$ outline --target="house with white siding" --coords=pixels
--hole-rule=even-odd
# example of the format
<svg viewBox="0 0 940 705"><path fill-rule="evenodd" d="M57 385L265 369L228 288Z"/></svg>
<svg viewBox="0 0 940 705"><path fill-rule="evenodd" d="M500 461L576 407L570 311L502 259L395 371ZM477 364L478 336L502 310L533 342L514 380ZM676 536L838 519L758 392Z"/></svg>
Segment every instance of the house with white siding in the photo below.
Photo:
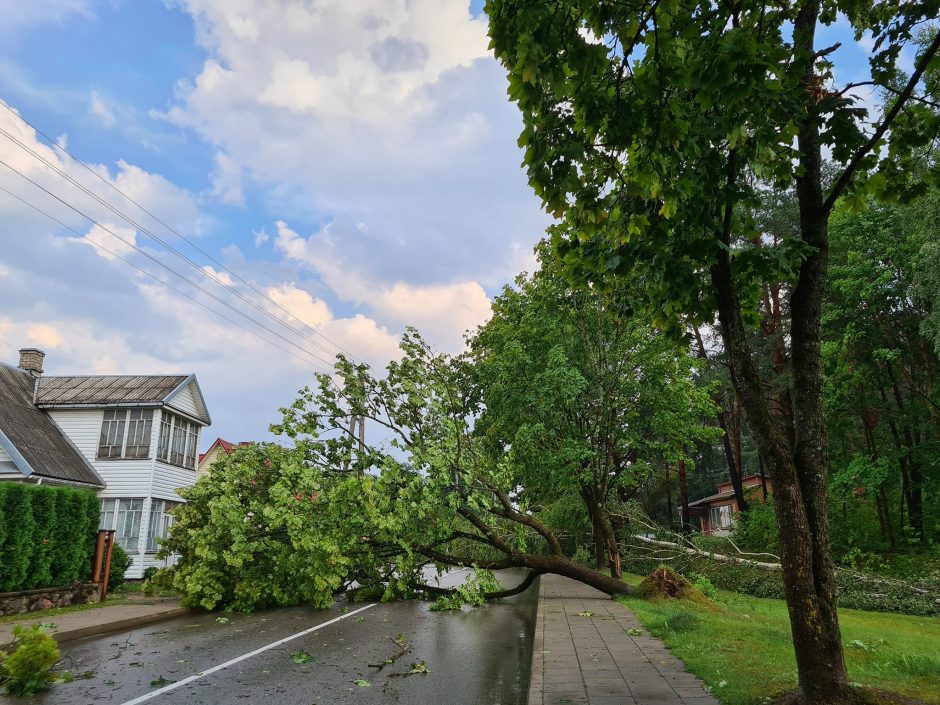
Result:
<svg viewBox="0 0 940 705"><path fill-rule="evenodd" d="M147 567L165 565L155 557L159 542L173 521L172 508L182 501L176 489L195 484L200 434L212 422L195 375L145 375L43 376L42 372L43 352L33 349L20 350L20 366L1 365L0 374L0 479L86 486L96 490L101 501L100 528L116 529L116 540L133 560L126 577L140 578ZM45 444L54 444L57 454L36 448Z"/></svg>

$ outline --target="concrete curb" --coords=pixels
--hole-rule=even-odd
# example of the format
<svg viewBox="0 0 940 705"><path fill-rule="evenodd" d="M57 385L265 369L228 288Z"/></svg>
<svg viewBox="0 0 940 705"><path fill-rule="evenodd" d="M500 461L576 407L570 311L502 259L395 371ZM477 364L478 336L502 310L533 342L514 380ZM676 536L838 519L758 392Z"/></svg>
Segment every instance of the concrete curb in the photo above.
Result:
<svg viewBox="0 0 940 705"><path fill-rule="evenodd" d="M109 622L54 632L52 635L59 644L91 636L101 635L135 628L186 615L195 611L185 606L149 614L126 618Z"/></svg>
<svg viewBox="0 0 940 705"><path fill-rule="evenodd" d="M532 661L530 669L530 683L527 701L529 705L535 705L542 702L543 693L544 671L544 599L542 595L541 578L539 584L539 595L537 601L537 610L533 640Z"/></svg>

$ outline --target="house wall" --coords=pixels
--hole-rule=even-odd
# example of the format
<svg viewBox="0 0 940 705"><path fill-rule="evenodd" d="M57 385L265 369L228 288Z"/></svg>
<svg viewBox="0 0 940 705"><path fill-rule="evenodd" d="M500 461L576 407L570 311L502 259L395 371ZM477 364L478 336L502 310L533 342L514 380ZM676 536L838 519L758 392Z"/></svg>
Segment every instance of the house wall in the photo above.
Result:
<svg viewBox="0 0 940 705"><path fill-rule="evenodd" d="M218 444L210 450L199 464L198 467L197 477L201 477L208 473L213 463L217 460L224 454L224 450Z"/></svg>
<svg viewBox="0 0 940 705"><path fill-rule="evenodd" d="M154 498L179 502L183 501L176 492L177 488L194 485L197 472L155 460L159 435L161 411L155 410L154 415L149 458L130 460L100 460L96 458L104 410L72 410L62 409L49 412L55 422L92 464L105 482L107 487L97 493L100 498L144 498L137 549L129 552L132 562L126 573L126 577L134 579L141 578L145 569L150 566L163 567L168 561L155 559L155 553L146 552L152 502Z"/></svg>
<svg viewBox="0 0 940 705"><path fill-rule="evenodd" d="M1 446L0 449L0 463L8 462L12 462L10 457L9 456Z"/></svg>
<svg viewBox="0 0 940 705"><path fill-rule="evenodd" d="M199 417L199 411L193 390L193 385L190 383L176 394L167 402L167 406L179 410L192 417Z"/></svg>
<svg viewBox="0 0 940 705"><path fill-rule="evenodd" d="M84 410L57 409L48 411L52 418L84 456L88 459L105 482L106 487L98 492L101 498L140 498L148 496L153 465L152 457L148 459L114 459L100 460L96 458L103 417L103 409ZM154 434L151 438L151 457L155 447L158 424L153 423Z"/></svg>

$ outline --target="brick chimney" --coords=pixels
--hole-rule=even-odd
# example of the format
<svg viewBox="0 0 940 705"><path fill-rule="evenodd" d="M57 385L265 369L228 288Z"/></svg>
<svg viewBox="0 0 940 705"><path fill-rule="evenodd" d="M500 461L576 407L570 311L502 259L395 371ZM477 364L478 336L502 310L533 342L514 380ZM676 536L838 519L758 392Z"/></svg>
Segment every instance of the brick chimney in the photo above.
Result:
<svg viewBox="0 0 940 705"><path fill-rule="evenodd" d="M33 375L39 377L43 372L43 362L45 355L44 351L34 348L25 348L19 350L19 368L29 372Z"/></svg>

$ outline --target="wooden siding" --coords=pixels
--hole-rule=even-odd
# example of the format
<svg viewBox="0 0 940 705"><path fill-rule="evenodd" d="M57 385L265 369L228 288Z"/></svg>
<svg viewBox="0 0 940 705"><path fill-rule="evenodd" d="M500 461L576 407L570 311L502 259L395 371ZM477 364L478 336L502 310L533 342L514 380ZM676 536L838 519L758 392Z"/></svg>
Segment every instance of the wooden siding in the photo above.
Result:
<svg viewBox="0 0 940 705"><path fill-rule="evenodd" d="M193 383L190 383L178 392L167 401L167 406L179 410L192 417L197 418L201 415L193 389Z"/></svg>
<svg viewBox="0 0 940 705"><path fill-rule="evenodd" d="M9 456L1 446L0 449L0 463L5 462L12 462L10 457Z"/></svg>
<svg viewBox="0 0 940 705"><path fill-rule="evenodd" d="M151 441L151 458L143 459L127 459L97 460L96 456L103 418L103 409L85 410L62 410L49 410L54 421L85 457L89 460L106 484L105 488L98 493L101 498L143 498L148 496L153 465L152 457L155 449L155 435Z"/></svg>

